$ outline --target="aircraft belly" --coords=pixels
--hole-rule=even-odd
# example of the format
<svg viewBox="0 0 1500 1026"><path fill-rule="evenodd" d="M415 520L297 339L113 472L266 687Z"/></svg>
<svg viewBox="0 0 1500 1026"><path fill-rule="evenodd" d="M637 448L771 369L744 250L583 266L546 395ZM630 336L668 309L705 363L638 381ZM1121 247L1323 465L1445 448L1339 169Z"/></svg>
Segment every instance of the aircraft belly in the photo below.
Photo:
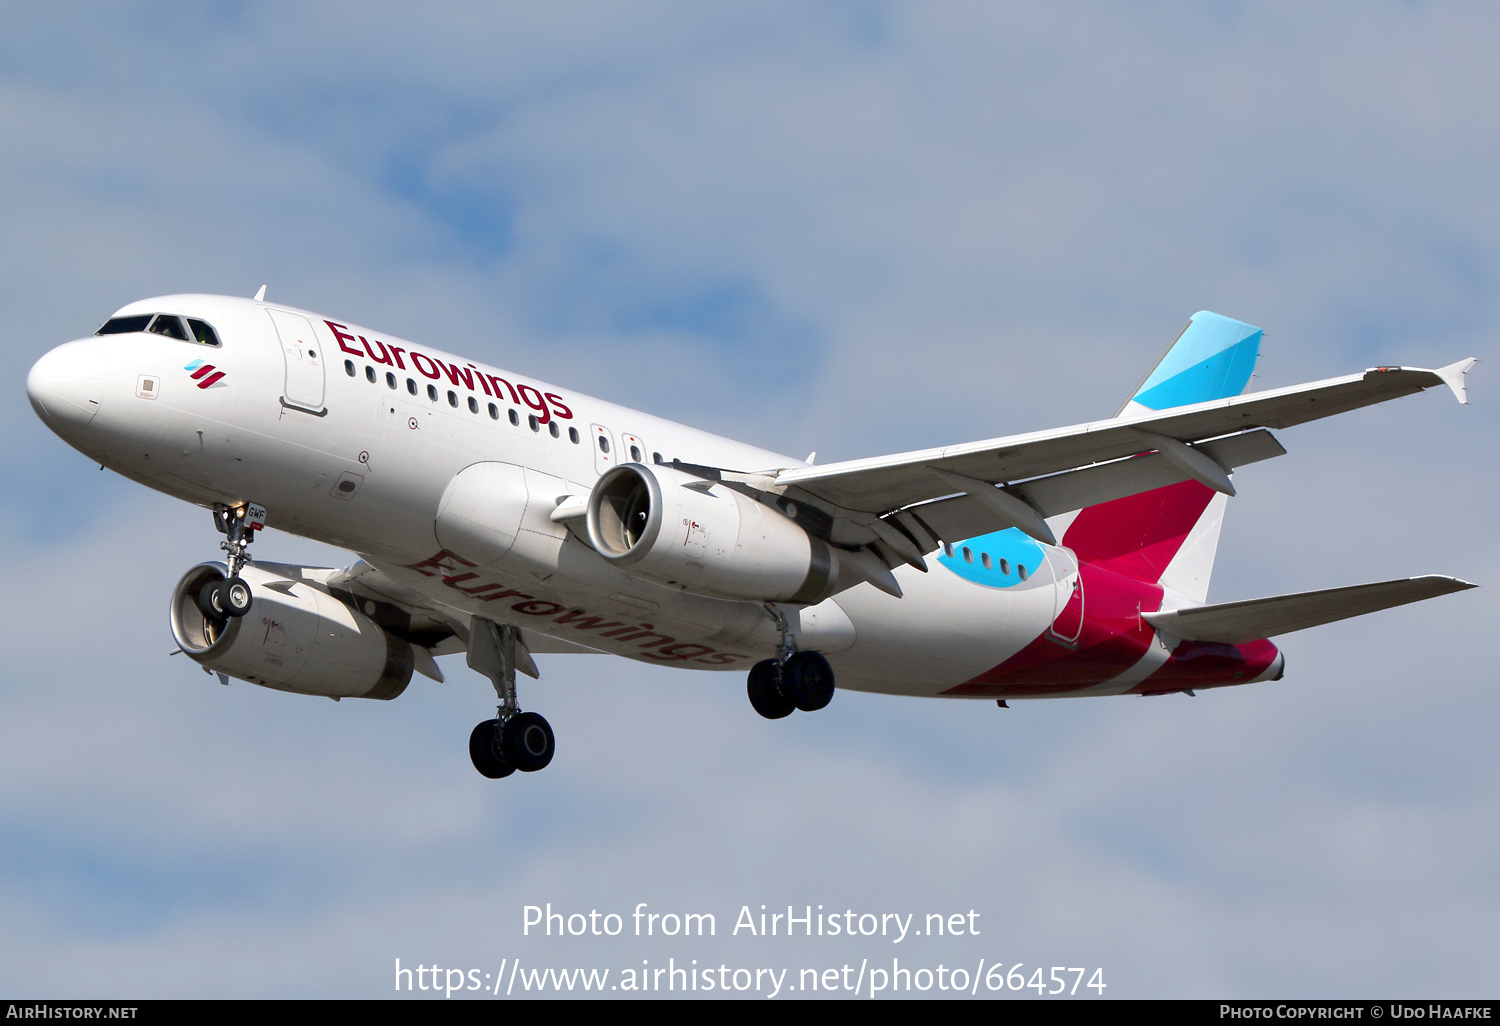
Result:
<svg viewBox="0 0 1500 1026"><path fill-rule="evenodd" d="M656 602L624 592L607 595L584 589L562 576L518 573L475 567L456 555L445 551L409 564L374 563L387 576L435 601L487 619L508 623L595 649L644 661L701 669L744 669L773 653L778 637L768 616L755 604L713 600L657 588Z"/></svg>
<svg viewBox="0 0 1500 1026"><path fill-rule="evenodd" d="M832 659L841 687L907 694L932 694L970 679L1015 654L1046 630L1054 615L1053 582L1042 577L1033 578L1034 584L1002 589L979 587L937 568L927 574L909 568L895 571L905 596L897 600L865 584L834 597L854 624L856 639L851 648Z"/></svg>

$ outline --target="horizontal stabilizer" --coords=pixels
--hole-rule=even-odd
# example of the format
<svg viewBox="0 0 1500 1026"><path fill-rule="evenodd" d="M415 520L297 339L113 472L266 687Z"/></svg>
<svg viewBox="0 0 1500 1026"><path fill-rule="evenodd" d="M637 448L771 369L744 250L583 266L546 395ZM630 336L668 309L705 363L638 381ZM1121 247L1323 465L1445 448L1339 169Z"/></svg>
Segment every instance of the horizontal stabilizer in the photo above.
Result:
<svg viewBox="0 0 1500 1026"><path fill-rule="evenodd" d="M1231 644L1243 644L1478 586L1447 576L1429 575L1414 578L1161 612L1144 613L1144 618L1155 627L1184 639Z"/></svg>

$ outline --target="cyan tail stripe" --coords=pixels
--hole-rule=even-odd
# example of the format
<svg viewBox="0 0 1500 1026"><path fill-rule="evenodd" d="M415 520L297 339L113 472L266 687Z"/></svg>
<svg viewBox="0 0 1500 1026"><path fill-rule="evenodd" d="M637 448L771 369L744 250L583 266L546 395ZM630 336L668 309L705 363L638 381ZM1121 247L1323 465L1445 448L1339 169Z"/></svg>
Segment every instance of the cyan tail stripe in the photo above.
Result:
<svg viewBox="0 0 1500 1026"><path fill-rule="evenodd" d="M1134 402L1155 411L1239 395L1244 391L1255 368L1262 331L1258 328L1205 310L1192 316L1188 326L1132 398Z"/></svg>

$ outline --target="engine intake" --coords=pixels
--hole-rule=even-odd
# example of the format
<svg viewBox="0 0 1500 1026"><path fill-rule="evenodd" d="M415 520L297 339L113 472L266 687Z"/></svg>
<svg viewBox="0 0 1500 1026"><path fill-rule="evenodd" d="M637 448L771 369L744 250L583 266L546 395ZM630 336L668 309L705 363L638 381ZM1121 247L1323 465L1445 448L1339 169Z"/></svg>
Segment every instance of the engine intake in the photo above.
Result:
<svg viewBox="0 0 1500 1026"><path fill-rule="evenodd" d="M587 509L589 542L600 555L629 573L711 597L816 604L836 591L838 563L826 542L814 538L777 511L724 484L699 478L671 468L634 463L617 466L602 476L591 493Z"/></svg>
<svg viewBox="0 0 1500 1026"><path fill-rule="evenodd" d="M411 679L415 659L409 643L394 636L311 580L283 577L259 566L247 565L239 575L252 587L252 603L247 615L222 622L207 618L195 599L205 585L224 578L227 568L222 563L204 563L190 569L179 581L173 593L170 610L172 635L184 653L205 667L251 683L283 691L337 698L358 697L389 700L400 695Z"/></svg>

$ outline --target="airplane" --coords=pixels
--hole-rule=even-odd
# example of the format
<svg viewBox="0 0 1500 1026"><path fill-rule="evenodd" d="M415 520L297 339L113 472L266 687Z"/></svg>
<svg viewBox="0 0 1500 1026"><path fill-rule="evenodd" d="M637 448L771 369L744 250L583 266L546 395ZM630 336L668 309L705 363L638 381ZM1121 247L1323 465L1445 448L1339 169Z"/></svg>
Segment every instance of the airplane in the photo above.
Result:
<svg viewBox="0 0 1500 1026"><path fill-rule="evenodd" d="M195 294L150 298L121 307L91 336L54 347L30 368L26 391L49 429L94 461L146 486L211 510L225 557L188 568L170 596L170 628L179 649L217 678L327 698L395 699L417 674L443 681L435 656L459 653L495 687L497 712L472 730L470 760L489 779L542 769L553 759L556 738L544 717L519 707L516 673L539 676L533 654L602 652L672 667L744 673L751 707L771 720L827 707L837 688L900 695L995 700L1176 693L1281 679L1285 660L1270 637L1475 586L1453 577L1429 576L1208 605L1207 588L1235 468L1285 454L1272 432L1445 384L1462 404L1470 358L1436 370L1384 366L1328 380L1245 394L1260 352L1261 329L1211 312L1197 312L1114 417L1063 428L823 465L787 457L313 312L267 301L264 286L253 299ZM248 547L266 524L358 553L348 567L320 568L251 560Z"/></svg>

